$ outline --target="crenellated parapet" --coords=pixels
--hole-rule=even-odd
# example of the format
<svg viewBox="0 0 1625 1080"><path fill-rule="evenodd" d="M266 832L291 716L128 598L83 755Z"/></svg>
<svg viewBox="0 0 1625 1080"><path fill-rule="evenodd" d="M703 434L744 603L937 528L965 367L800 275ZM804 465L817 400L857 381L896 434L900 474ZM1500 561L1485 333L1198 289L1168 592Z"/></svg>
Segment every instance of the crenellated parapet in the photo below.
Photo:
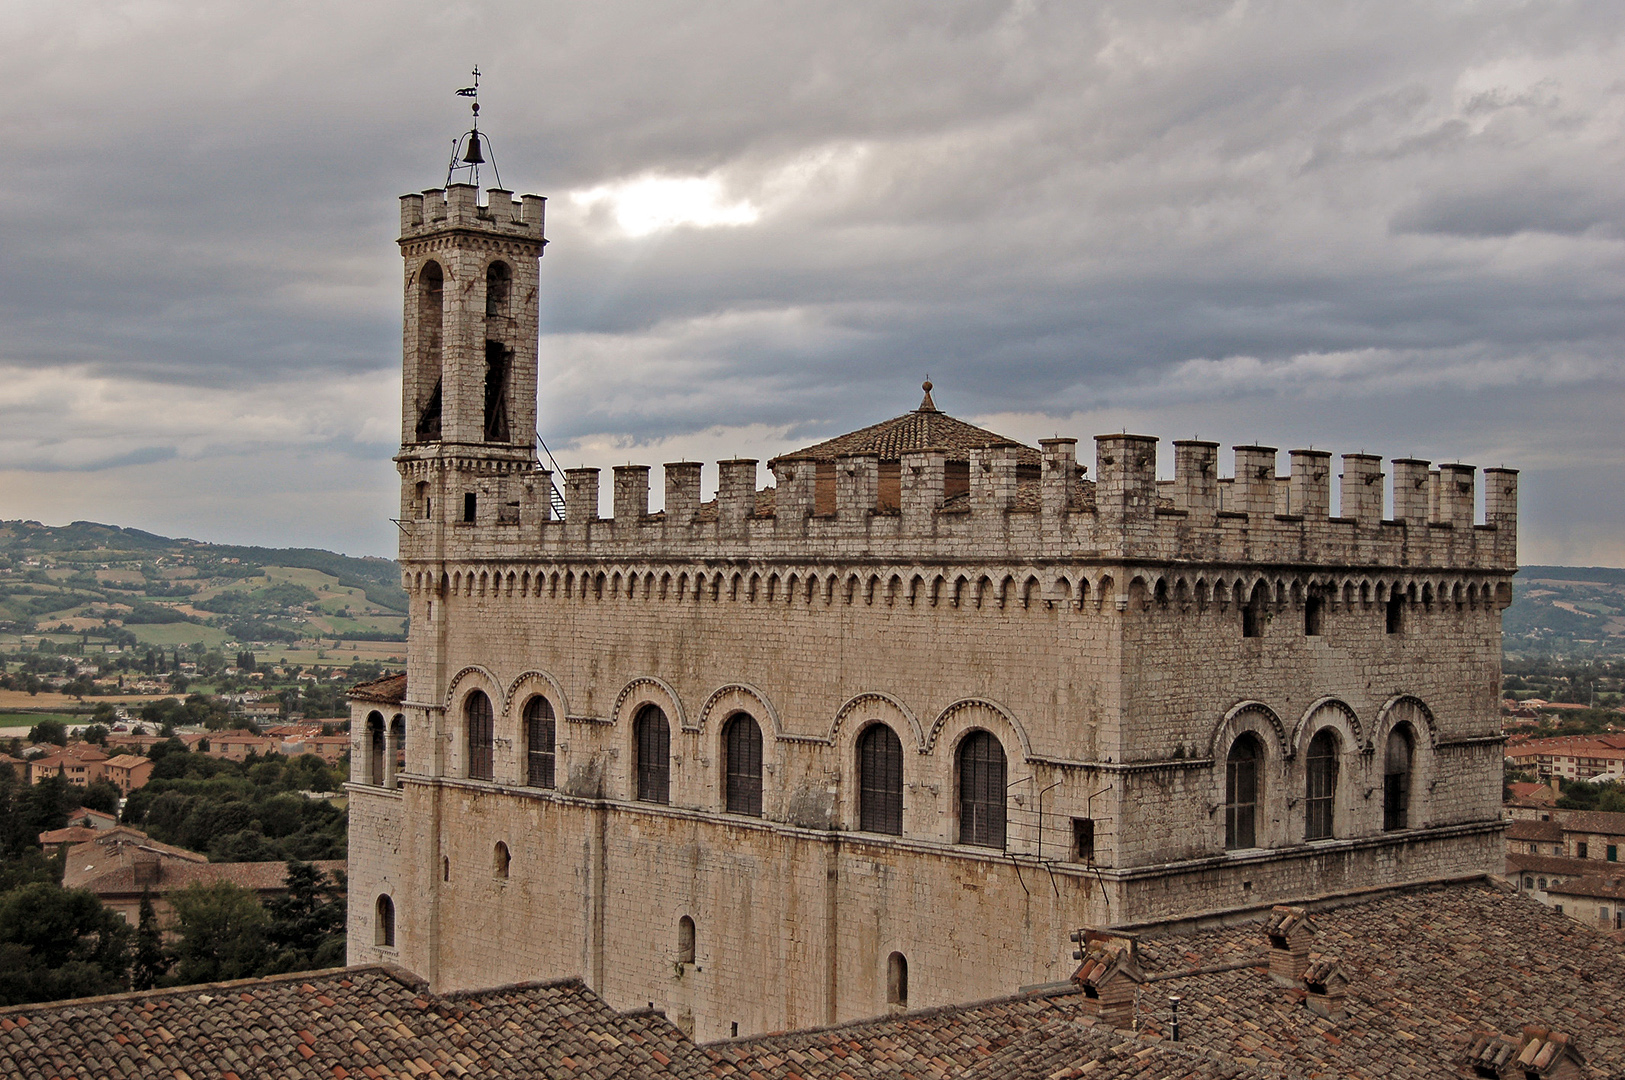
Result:
<svg viewBox="0 0 1625 1080"><path fill-rule="evenodd" d="M400 226L402 243L419 236L435 234L451 229L469 229L543 243L546 198L528 193L515 200L511 191L497 188L487 189L485 203L481 205L479 188L469 184L453 184L444 189L430 189L418 194L403 195L400 199Z"/></svg>
<svg viewBox="0 0 1625 1080"><path fill-rule="evenodd" d="M565 521L555 519L545 496L554 480L545 470L504 471L468 481L475 503L452 498L442 514L406 523L402 560L504 560L749 559L788 562L1073 561L1416 567L1510 573L1516 569L1517 472L1502 468L1483 469L1482 521L1475 518L1479 470L1470 465L1394 458L1385 473L1382 459L1367 454L1343 454L1333 510L1334 455L1317 449L1288 451L1287 472L1281 475L1275 447L1236 446L1230 477L1220 477L1218 444L1192 440L1175 442L1173 479L1157 479L1157 439L1118 433L1097 437L1093 481L1077 458L1075 439L1045 439L1039 454L1012 442L972 448L957 483L949 452L930 448L902 453L890 464L873 452L837 456L831 464L786 455L770 462L776 485L757 491L754 459L720 461L718 496L702 503L698 462L664 466L664 510L650 512L651 467L631 464L613 469L612 517L600 517L600 472L590 468L564 470ZM462 518L457 511L488 502L501 507Z"/></svg>

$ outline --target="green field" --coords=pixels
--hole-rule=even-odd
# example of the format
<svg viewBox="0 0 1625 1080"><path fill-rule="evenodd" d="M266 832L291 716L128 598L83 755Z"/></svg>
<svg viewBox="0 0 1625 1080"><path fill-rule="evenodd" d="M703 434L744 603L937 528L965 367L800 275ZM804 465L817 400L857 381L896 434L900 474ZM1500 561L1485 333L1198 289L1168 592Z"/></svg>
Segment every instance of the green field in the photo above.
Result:
<svg viewBox="0 0 1625 1080"><path fill-rule="evenodd" d="M218 628L186 623L161 623L157 624L136 624L126 627L142 645L187 645L198 641L210 648L220 648L228 639L226 632Z"/></svg>

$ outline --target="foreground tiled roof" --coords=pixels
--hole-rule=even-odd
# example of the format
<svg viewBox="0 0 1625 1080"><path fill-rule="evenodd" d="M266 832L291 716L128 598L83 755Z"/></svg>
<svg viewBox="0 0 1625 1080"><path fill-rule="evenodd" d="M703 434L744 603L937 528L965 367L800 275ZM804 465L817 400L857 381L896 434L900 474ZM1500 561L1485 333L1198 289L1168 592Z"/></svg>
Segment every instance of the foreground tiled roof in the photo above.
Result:
<svg viewBox="0 0 1625 1080"><path fill-rule="evenodd" d="M415 1078L592 1078L669 1076L669 1063L694 1049L660 1017L617 1015L576 980L532 984L465 995L430 996L415 979L383 967L362 967L0 1010L0 1075L32 1080L117 1076L121 1080L205 1080Z"/></svg>
<svg viewBox="0 0 1625 1080"><path fill-rule="evenodd" d="M1584 1058L1581 1077L1618 1078L1625 1063L1625 945L1496 885L1479 882L1432 887L1314 911L1310 960L1347 977L1345 1014L1332 1020L1305 1008L1303 989L1279 985L1268 975L1266 912L1244 924L1186 933L1155 925L1140 930L1137 1029L1122 1031L1090 1016L1082 993L1021 996L695 1047L656 1015L617 1015L577 981L541 983L459 995L432 995L410 977L378 967L0 1010L0 1074L38 1080L74 1076L228 1078L671 1077L683 1080L1158 1080L1229 1080L1233 1078L1416 1080L1461 1076L1476 1046L1480 1059L1497 1038L1527 1048L1535 1030L1544 1044L1564 1038ZM1182 1042L1170 1040L1168 997L1180 995Z"/></svg>
<svg viewBox="0 0 1625 1080"><path fill-rule="evenodd" d="M971 450L1000 445L1016 447L1019 464L1039 467L1042 463L1039 451L998 434L957 419L937 409L932 401L928 387L920 408L897 417L779 456L773 460L810 460L833 463L839 456L855 454L877 454L882 461L900 461L903 454L930 449L943 450L950 460L967 461Z"/></svg>
<svg viewBox="0 0 1625 1080"><path fill-rule="evenodd" d="M392 704L404 703L407 686L407 675L403 672L388 675L356 685L349 690L348 696L353 700Z"/></svg>

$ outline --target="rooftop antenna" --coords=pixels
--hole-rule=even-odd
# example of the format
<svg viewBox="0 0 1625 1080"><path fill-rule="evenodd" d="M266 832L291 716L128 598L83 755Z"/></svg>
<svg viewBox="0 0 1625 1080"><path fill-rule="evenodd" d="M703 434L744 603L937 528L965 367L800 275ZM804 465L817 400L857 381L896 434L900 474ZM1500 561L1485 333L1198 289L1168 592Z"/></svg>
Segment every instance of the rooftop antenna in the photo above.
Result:
<svg viewBox="0 0 1625 1080"><path fill-rule="evenodd" d="M473 85L458 89L455 95L471 98L472 122L471 129L454 140L448 171L447 186L451 186L460 172L465 174L461 181L478 188L480 184L480 166L487 162L486 152L490 147L488 135L482 143L482 135L478 128L480 106L478 100L480 72L477 65L472 69ZM489 161L499 189L501 185L500 175L492 154Z"/></svg>

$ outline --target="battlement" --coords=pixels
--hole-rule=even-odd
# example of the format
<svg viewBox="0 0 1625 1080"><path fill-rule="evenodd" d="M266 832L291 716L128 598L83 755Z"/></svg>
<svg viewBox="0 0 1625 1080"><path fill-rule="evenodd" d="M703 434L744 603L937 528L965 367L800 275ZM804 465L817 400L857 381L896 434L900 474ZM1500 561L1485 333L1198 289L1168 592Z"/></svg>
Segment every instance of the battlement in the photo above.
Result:
<svg viewBox="0 0 1625 1080"><path fill-rule="evenodd" d="M1132 560L1354 566L1417 566L1510 573L1516 569L1517 470L1484 469L1483 520L1475 521L1478 470L1472 465L1395 459L1391 462L1391 517L1385 517L1383 459L1367 454L1343 454L1336 517L1332 511L1332 454L1319 450L1290 450L1288 473L1279 475L1275 447L1236 446L1232 477L1218 476L1218 443L1174 441L1174 477L1157 480L1157 438L1115 433L1096 437L1095 481L1085 480L1075 438L1043 439L1038 476L1020 466L1032 450L1010 442L970 450L968 483L953 483L946 450L907 452L889 466L872 452L838 456L833 465L785 455L770 462L777 484L757 491L755 459L722 460L717 497L702 503L698 462L666 464L664 510L649 512L650 466L628 465L614 468L613 517L599 517L599 469L564 470L565 521L555 519L547 497L554 479L544 469L493 476L476 461L401 462L409 480L427 481L432 470L444 470L441 505L463 514L458 520L408 521L402 559L630 558L907 559ZM420 517L417 507L404 507L404 518Z"/></svg>
<svg viewBox="0 0 1625 1080"><path fill-rule="evenodd" d="M511 191L498 188L487 189L485 205L479 204L480 190L471 184L453 184L443 189L430 189L421 193L401 195L401 239L405 240L453 229L470 229L543 241L546 198L528 193L515 200Z"/></svg>

